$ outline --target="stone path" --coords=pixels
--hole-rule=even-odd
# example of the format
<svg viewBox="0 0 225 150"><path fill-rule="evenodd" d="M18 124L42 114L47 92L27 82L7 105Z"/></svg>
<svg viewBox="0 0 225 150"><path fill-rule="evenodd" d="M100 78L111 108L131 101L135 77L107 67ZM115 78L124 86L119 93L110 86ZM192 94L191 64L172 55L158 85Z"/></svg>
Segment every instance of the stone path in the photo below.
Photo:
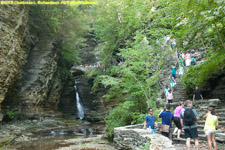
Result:
<svg viewBox="0 0 225 150"><path fill-rule="evenodd" d="M210 99L208 100L204 99L206 100L201 100L197 101L194 103L194 107L196 110L200 118L197 122L198 132L200 142L205 142L206 140L205 134L204 131L205 120L201 118L207 113L207 109L208 107L212 107L214 108L216 112L216 116L218 116L219 124L219 125L216 136L216 140L219 142L225 142L225 129L224 125L225 125L224 117L224 113L225 109L223 105L222 106L222 101L221 101L218 99ZM179 141L175 139L174 140L174 141L180 144L181 143L185 143L185 141ZM173 107L175 108L178 104L177 103L173 103L172 106ZM185 136L184 135L183 131L181 134L181 137ZM175 127L175 125L172 126Z"/></svg>
<svg viewBox="0 0 225 150"><path fill-rule="evenodd" d="M160 134L152 134L147 131L148 130L143 129L143 124L138 124L140 125L132 125L123 127L119 127L114 129L114 148L117 150L122 150L127 149L134 150L141 149L142 146L149 142L150 142L150 150L175 150L174 146L172 145L172 141Z"/></svg>
<svg viewBox="0 0 225 150"><path fill-rule="evenodd" d="M183 144L174 144L175 148L175 150L186 150L186 146ZM208 150L208 148L207 143L204 143L200 144L199 148L201 148L198 150ZM220 150L225 150L225 145L223 144L218 144L217 142L217 149ZM195 150L195 147L193 143L192 146L192 150Z"/></svg>
<svg viewBox="0 0 225 150"><path fill-rule="evenodd" d="M168 137L163 136L160 134L150 134L150 136L149 136L151 140L150 150L175 150L174 146L172 145L172 141L167 138Z"/></svg>
<svg viewBox="0 0 225 150"><path fill-rule="evenodd" d="M202 143L200 147L201 147L200 150L204 150L207 149L207 145L205 144L206 140L206 136L205 138L203 127L204 129L205 120L201 119L203 118L201 117L207 113L207 109L209 106L214 108L218 117L219 121L219 126L217 131L216 140L220 142L225 142L225 128L223 128L225 124L224 117L225 106L223 105L219 99L213 99L209 100L197 101L194 104L194 108L196 109L198 113L200 118L197 122L198 131L199 135L199 142ZM166 80L167 77L170 73L170 69L171 63L173 64L177 64L177 60L178 60L176 53L171 53L166 60L167 72L165 72L160 76L161 80L160 79L161 82L160 87L161 89L157 98L157 101L165 104L166 102L165 98L163 98L164 96L164 91L163 91L166 85L170 86L168 80ZM184 101L188 99L188 97L182 84L180 80L180 75L176 75L177 78L175 79L177 83L173 92L174 98L172 106L175 108L180 100ZM185 143L186 143L185 139L181 141L176 139L173 139L173 143L175 143L176 150L181 150L186 149L185 147ZM165 44L164 49L169 48ZM219 149L224 149L225 145L224 145ZM169 49L167 49L168 52L172 50L170 47ZM184 134L184 133L180 134L183 138ZM179 67L176 66L178 70ZM175 127L175 125L172 126Z"/></svg>

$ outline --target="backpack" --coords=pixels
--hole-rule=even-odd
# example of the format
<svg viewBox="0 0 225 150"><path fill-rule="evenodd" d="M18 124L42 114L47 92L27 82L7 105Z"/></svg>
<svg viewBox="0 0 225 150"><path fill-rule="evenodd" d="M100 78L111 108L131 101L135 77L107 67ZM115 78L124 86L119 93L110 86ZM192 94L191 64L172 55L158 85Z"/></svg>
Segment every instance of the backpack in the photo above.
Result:
<svg viewBox="0 0 225 150"><path fill-rule="evenodd" d="M184 120L184 125L190 126L194 124L196 119L193 111L191 108L186 108L185 107L184 116L183 122Z"/></svg>

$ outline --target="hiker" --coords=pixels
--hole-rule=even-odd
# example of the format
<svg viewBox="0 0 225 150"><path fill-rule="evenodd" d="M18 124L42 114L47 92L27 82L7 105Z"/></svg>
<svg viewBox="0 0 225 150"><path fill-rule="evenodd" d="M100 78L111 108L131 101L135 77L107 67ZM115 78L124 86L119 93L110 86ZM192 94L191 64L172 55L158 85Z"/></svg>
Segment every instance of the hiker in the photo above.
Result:
<svg viewBox="0 0 225 150"><path fill-rule="evenodd" d="M181 129L182 131L180 120L180 113L184 106L184 102L182 101L180 101L179 104L180 105L176 107L174 113L174 123L176 126L176 128L174 130L173 135L177 134L175 133L178 132L177 137L177 139L180 139Z"/></svg>
<svg viewBox="0 0 225 150"><path fill-rule="evenodd" d="M157 116L160 118L162 118L162 122L160 131L162 135L163 135L171 139L172 139L171 129L172 127L172 120L174 120L174 115L173 115L171 111L170 113L170 106L171 108L170 104L166 104L166 109L162 110L161 111L159 115Z"/></svg>
<svg viewBox="0 0 225 150"><path fill-rule="evenodd" d="M174 64L173 64L171 68L171 73L175 80L176 77L177 69Z"/></svg>
<svg viewBox="0 0 225 150"><path fill-rule="evenodd" d="M168 34L166 38L167 43L169 43L170 37Z"/></svg>
<svg viewBox="0 0 225 150"><path fill-rule="evenodd" d="M173 94L171 90L170 89L166 95L167 104L168 103L172 103L173 99Z"/></svg>
<svg viewBox="0 0 225 150"><path fill-rule="evenodd" d="M147 40L146 36L141 40L147 45L149 45L149 41Z"/></svg>
<svg viewBox="0 0 225 150"><path fill-rule="evenodd" d="M185 61L186 60L185 62L187 67L191 65L191 56L189 52L189 50L186 55Z"/></svg>
<svg viewBox="0 0 225 150"><path fill-rule="evenodd" d="M185 61L186 56L184 52L182 54L183 62L184 66L186 66Z"/></svg>
<svg viewBox="0 0 225 150"><path fill-rule="evenodd" d="M179 68L179 73L177 74L182 75L183 75L184 71L183 67L181 65Z"/></svg>
<svg viewBox="0 0 225 150"><path fill-rule="evenodd" d="M171 48L173 49L176 44L176 40L174 38L172 41Z"/></svg>
<svg viewBox="0 0 225 150"><path fill-rule="evenodd" d="M164 88L165 97L167 94L170 89L167 85L165 89Z"/></svg>
<svg viewBox="0 0 225 150"><path fill-rule="evenodd" d="M209 150L212 150L212 142L213 144L214 150L217 150L217 146L215 138L216 130L216 126L217 128L219 124L218 122L218 118L219 117L215 116L215 112L213 108L211 107L208 108L208 113L202 117L204 118L202 119L206 119L204 130L205 131L205 135L206 135L209 148Z"/></svg>
<svg viewBox="0 0 225 150"><path fill-rule="evenodd" d="M177 56L179 60L180 59L182 52L181 50L181 52L177 52Z"/></svg>
<svg viewBox="0 0 225 150"><path fill-rule="evenodd" d="M154 135L155 131L155 125L157 128L157 124L155 122L155 116L153 114L153 109L151 108L149 108L148 111L149 114L145 117L144 128L145 129L146 129L153 133Z"/></svg>
<svg viewBox="0 0 225 150"><path fill-rule="evenodd" d="M193 93L193 102L196 100L201 100L199 99L203 100L203 97L201 92L198 87L197 85L196 88L194 92Z"/></svg>
<svg viewBox="0 0 225 150"><path fill-rule="evenodd" d="M191 65L196 65L196 61L194 57L191 57Z"/></svg>
<svg viewBox="0 0 225 150"><path fill-rule="evenodd" d="M187 150L191 150L191 142L190 144L191 139L194 139L196 150L200 150L199 149L198 134L197 127L195 123L199 118L197 113L195 109L192 109L193 103L192 105L192 101L188 100L185 103L186 107L185 108L181 110L180 116L180 120L182 129L183 132L184 130L186 141L186 146Z"/></svg>
<svg viewBox="0 0 225 150"><path fill-rule="evenodd" d="M175 87L176 82L173 76L171 74L169 78L170 80L171 91L172 90L174 90L174 85Z"/></svg>
<svg viewBox="0 0 225 150"><path fill-rule="evenodd" d="M184 65L184 59L181 55L179 58L179 66L183 67Z"/></svg>

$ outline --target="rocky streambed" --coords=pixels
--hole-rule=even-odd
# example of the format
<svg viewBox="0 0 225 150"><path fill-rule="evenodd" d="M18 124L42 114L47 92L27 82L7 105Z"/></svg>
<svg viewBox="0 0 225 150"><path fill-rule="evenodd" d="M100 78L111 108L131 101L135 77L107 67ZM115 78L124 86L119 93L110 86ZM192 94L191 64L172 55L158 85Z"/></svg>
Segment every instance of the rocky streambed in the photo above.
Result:
<svg viewBox="0 0 225 150"><path fill-rule="evenodd" d="M82 120L68 119L57 117L50 117L48 118L43 118L43 120L32 120L16 121L12 123L2 124L0 131L0 149L9 150L74 150L105 150L109 150L114 148L107 140L105 134L105 125L101 123L92 123Z"/></svg>

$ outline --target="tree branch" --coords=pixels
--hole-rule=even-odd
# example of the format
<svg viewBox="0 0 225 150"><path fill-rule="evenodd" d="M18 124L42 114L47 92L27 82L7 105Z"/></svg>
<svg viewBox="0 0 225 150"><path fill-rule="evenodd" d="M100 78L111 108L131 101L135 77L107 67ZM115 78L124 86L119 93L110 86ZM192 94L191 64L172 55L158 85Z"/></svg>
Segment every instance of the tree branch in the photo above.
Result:
<svg viewBox="0 0 225 150"><path fill-rule="evenodd" d="M225 45L223 41L222 37L217 26L215 22L214 23L215 27L218 35L221 43L225 50Z"/></svg>

